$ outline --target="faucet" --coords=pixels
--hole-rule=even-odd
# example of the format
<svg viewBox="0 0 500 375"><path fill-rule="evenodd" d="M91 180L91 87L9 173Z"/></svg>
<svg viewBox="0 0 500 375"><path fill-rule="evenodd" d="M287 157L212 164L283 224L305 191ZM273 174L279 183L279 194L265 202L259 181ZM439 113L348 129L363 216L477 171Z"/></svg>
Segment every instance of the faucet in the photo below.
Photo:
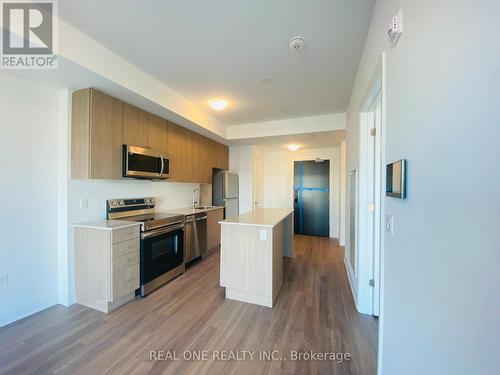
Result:
<svg viewBox="0 0 500 375"><path fill-rule="evenodd" d="M193 204L193 208L196 208L199 202L196 199L196 194L197 190L199 193L199 188L195 188L193 191L193 199L192 197Z"/></svg>

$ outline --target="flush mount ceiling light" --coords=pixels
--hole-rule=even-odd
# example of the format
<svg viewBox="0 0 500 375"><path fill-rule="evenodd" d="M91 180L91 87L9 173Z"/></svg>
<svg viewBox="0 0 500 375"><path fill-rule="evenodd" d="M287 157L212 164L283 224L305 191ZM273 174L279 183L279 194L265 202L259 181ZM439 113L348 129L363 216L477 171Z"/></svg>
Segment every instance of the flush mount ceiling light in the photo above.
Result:
<svg viewBox="0 0 500 375"><path fill-rule="evenodd" d="M303 38L298 36L297 36L290 39L289 44L289 49L293 51L298 51L303 49L305 45L305 42Z"/></svg>
<svg viewBox="0 0 500 375"><path fill-rule="evenodd" d="M297 151L300 147L299 145L295 144L291 144L287 146L288 150L293 151Z"/></svg>
<svg viewBox="0 0 500 375"><path fill-rule="evenodd" d="M213 109L219 111L223 110L227 107L228 103L226 100L218 98L213 98L215 99L210 99L208 102L209 106Z"/></svg>

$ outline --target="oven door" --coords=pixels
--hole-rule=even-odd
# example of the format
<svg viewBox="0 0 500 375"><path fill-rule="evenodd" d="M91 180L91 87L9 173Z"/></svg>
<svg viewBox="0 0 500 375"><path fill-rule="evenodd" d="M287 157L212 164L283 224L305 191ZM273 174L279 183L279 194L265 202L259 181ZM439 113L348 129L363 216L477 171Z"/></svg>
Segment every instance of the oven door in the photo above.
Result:
<svg viewBox="0 0 500 375"><path fill-rule="evenodd" d="M184 260L184 251L183 247L184 237L184 233L183 224L179 224L172 227L162 228L142 233L141 238L140 254L141 258L140 268L141 295L148 294L144 290L152 290L166 282L165 278L167 273L172 270L183 264Z"/></svg>
<svg viewBox="0 0 500 375"><path fill-rule="evenodd" d="M160 152L150 148L130 145L123 145L122 148L123 157L122 176L126 177L148 179L165 179L169 177L170 166L168 158Z"/></svg>

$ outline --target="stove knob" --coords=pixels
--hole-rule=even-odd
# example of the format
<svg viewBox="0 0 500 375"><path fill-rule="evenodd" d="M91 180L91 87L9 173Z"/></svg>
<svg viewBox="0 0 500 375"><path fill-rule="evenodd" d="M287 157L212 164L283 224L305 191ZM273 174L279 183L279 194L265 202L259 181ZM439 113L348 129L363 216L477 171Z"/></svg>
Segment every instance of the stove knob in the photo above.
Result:
<svg viewBox="0 0 500 375"><path fill-rule="evenodd" d="M120 206L124 206L124 201L120 201L119 204Z"/></svg>
<svg viewBox="0 0 500 375"><path fill-rule="evenodd" d="M114 200L112 203L112 206L116 206L117 204L116 200L115 202Z"/></svg>
<svg viewBox="0 0 500 375"><path fill-rule="evenodd" d="M153 197L150 201L151 204L154 204L155 203L155 199Z"/></svg>

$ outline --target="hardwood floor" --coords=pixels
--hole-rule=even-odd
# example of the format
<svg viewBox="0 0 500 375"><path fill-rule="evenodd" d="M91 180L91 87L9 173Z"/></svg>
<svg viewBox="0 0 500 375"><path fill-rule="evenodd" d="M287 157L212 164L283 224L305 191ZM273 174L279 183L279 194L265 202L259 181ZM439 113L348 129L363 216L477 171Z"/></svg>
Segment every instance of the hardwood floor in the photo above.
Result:
<svg viewBox="0 0 500 375"><path fill-rule="evenodd" d="M55 306L0 329L0 374L18 374L31 373L72 374L290 374L355 374L370 375L376 373L377 322L373 317L358 314L355 309L343 263L343 250L335 240L320 237L294 236L294 258L285 260L285 280L274 309L224 299L224 289L219 286L219 253L214 254L190 268L186 273L144 299L138 299L110 314L105 314L77 305L69 307ZM305 352L346 352L352 358L341 363L328 360L292 360L290 351ZM232 351L255 351L254 358L241 361L211 359L225 350ZM174 351L179 360L150 360L150 351L170 351ZM181 360L185 350L205 352L209 360ZM278 351L285 360L259 360L259 351Z"/></svg>

